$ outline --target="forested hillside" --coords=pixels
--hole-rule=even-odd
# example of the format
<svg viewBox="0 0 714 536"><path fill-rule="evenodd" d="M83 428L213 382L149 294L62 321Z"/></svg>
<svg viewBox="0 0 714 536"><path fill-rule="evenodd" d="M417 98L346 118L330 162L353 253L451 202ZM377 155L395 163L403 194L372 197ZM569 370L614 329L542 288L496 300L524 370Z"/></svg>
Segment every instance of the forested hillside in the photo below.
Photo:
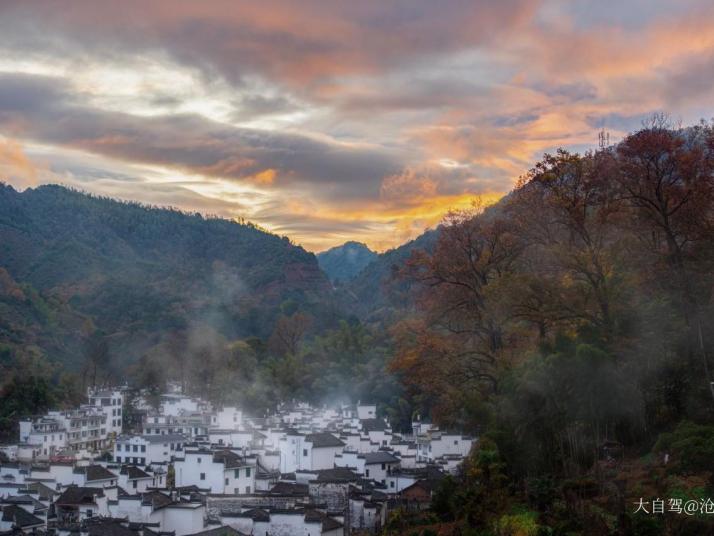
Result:
<svg viewBox="0 0 714 536"><path fill-rule="evenodd" d="M400 314L412 284L403 278L396 277L405 263L415 251L431 251L439 234L439 229L426 231L417 238L397 247L380 254L353 279L338 289L338 296L345 309L351 311L364 321L383 326L388 325Z"/></svg>
<svg viewBox="0 0 714 536"><path fill-rule="evenodd" d="M89 196L57 186L45 186L20 193L5 185L0 188L0 270L3 307L1 341L6 344L33 341L52 359L75 368L82 362L82 330L86 337L101 332L117 371L136 359L167 332L209 326L229 338L248 336L268 337L284 303L289 301L314 318L318 327L326 327L330 305L329 285L312 254L282 238L265 232L253 226L171 210L158 209Z"/></svg>
<svg viewBox="0 0 714 536"><path fill-rule="evenodd" d="M319 268L315 256L285 239L268 233L252 225L90 196L58 186L45 186L20 193L8 186L0 186L0 434L13 435L19 416L79 402L87 386L126 381L158 392L169 381L180 381L186 389L217 402L231 401L259 413L283 400L298 398L317 402L345 397L377 399L398 420L408 424L412 410L400 400L401 388L385 370L391 344L386 331L365 327L338 303L328 279Z"/></svg>
<svg viewBox="0 0 714 536"><path fill-rule="evenodd" d="M365 244L353 241L348 241L340 246L334 247L317 254L318 262L321 268L328 276L334 284L338 284L347 282L351 280L356 276L369 264L377 258L377 254L369 249Z"/></svg>
<svg viewBox="0 0 714 536"><path fill-rule="evenodd" d="M421 397L438 423L482 433L479 445L459 478L447 481L436 494L435 518L423 517L422 524L441 520L440 528L471 534L712 534L712 516L705 511L706 498L714 496L714 360L714 130L708 124L675 130L658 119L647 128L633 134L615 147L583 155L561 151L547 156L523 177L517 189L492 211L452 213L442 227L434 250L415 252L398 275L412 285L412 307L392 329L397 350L390 369L400 375L412 395ZM650 504L659 497L668 505L668 515L634 514L639 500ZM695 516L670 514L670 499L696 506ZM394 534L408 533L408 522L394 518Z"/></svg>

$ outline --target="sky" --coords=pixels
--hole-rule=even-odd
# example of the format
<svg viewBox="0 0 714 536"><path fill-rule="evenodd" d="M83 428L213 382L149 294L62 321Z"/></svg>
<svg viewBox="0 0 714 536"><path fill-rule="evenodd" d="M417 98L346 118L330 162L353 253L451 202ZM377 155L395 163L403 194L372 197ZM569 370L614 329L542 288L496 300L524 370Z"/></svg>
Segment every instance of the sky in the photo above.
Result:
<svg viewBox="0 0 714 536"><path fill-rule="evenodd" d="M252 221L315 252L355 239L379 251L396 246L437 224L446 211L498 200L543 154L561 147L580 152L597 146L598 130L605 128L614 143L655 113L664 112L685 124L711 118L714 93L714 2L693 0L493 0L273 1L189 1L3 0L0 4L0 179L20 189L53 182L105 196Z"/></svg>

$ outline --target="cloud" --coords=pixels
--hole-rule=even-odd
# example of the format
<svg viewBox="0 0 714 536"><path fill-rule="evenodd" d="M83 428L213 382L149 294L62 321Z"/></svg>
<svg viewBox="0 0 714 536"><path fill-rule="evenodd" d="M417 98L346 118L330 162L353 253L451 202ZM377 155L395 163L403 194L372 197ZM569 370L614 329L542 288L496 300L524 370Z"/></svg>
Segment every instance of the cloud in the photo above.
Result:
<svg viewBox="0 0 714 536"><path fill-rule="evenodd" d="M714 5L704 0L638 0L611 5L580 0L473 0L369 2L190 0L125 1L118 3L9 0L0 4L0 135L23 145L29 161L42 163L36 182L58 181L109 195L250 219L319 250L352 237L382 248L419 233L423 226L436 224L444 210L468 206L474 195L500 196L544 152L562 146L579 151L597 145L597 129L607 128L615 141L656 110L664 110L688 123L710 113L714 71L714 34L710 31Z"/></svg>
<svg viewBox="0 0 714 536"><path fill-rule="evenodd" d="M21 190L29 187L36 186L38 182L38 171L36 166L27 156L18 142L8 139L0 139L0 180L8 183Z"/></svg>
<svg viewBox="0 0 714 536"><path fill-rule="evenodd" d="M77 149L125 161L165 167L199 175L279 185L320 183L320 193L325 197L356 196L368 197L377 195L383 175L395 171L399 164L396 156L387 151L322 140L303 135L235 127L215 122L196 115L139 116L81 106L81 98L62 80L34 75L0 74L0 128L27 139Z"/></svg>
<svg viewBox="0 0 714 536"><path fill-rule="evenodd" d="M309 1L297 3L285 0L192 2L187 0L144 2L129 0L117 4L97 3L89 0L64 3L47 0L35 2L30 6L21 1L5 1L0 10L0 27L5 37L17 49L53 48L74 53L113 56L122 52L162 50L181 62L221 76L238 84L246 77L255 74L294 87L307 88L326 79L359 73L375 74L424 56L432 57L492 42L516 30L529 20L539 3L531 0L478 1L458 0L438 4L427 0L404 0L386 3Z"/></svg>

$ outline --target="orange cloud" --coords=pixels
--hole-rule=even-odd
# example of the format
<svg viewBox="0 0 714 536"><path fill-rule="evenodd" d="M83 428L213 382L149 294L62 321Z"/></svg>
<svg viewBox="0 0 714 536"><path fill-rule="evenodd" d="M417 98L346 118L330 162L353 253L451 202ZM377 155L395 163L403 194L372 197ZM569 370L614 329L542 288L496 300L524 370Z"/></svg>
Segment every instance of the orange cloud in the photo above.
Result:
<svg viewBox="0 0 714 536"><path fill-rule="evenodd" d="M410 204L421 201L428 198L432 198L437 195L438 185L436 180L430 177L428 171L424 173L411 168L406 168L403 172L386 177L383 181L380 190L380 195L383 200L389 203L403 203Z"/></svg>
<svg viewBox="0 0 714 536"><path fill-rule="evenodd" d="M5 181L14 186L20 189L36 186L38 183L38 171L36 166L29 159L18 142L8 139L4 140L0 139L0 180Z"/></svg>
<svg viewBox="0 0 714 536"><path fill-rule="evenodd" d="M423 233L425 229L438 225L449 211L471 208L475 200L485 206L495 203L505 195L500 192L486 192L481 194L470 193L426 196L418 200L413 199L407 204L399 204L383 200L367 203L356 203L335 207L304 198L293 198L281 204L281 214L284 223L276 226L273 218L259 219L266 227L281 234L288 234L300 244L313 251L321 251L349 240L359 240L378 251L395 247ZM320 234L314 231L322 228Z"/></svg>
<svg viewBox="0 0 714 536"><path fill-rule="evenodd" d="M275 169L271 169L269 168L258 173L253 176L253 180L257 183L261 185L269 185L273 184L277 174Z"/></svg>

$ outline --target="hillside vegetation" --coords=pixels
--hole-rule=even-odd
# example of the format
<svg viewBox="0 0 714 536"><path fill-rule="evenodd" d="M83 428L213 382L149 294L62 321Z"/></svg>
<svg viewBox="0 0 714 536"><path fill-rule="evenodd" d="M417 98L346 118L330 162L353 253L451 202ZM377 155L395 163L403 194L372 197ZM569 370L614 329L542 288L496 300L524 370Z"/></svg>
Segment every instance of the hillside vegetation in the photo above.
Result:
<svg viewBox="0 0 714 536"><path fill-rule="evenodd" d="M481 442L460 477L441 488L434 513L457 534L714 534L714 517L705 511L705 499L714 495L712 438L714 434L714 301L714 130L707 124L679 130L657 121L612 148L582 155L561 151L543 158L500 205L490 210L450 214L432 251L416 251L398 275L412 284L412 302L393 329L397 351L391 367L441 424L481 432ZM696 515L651 515L653 500L696 501ZM650 515L634 511L640 498L649 504Z"/></svg>
<svg viewBox="0 0 714 536"><path fill-rule="evenodd" d="M328 276L333 283L337 284L350 281L356 276L368 265L378 257L376 253L372 251L363 243L353 241L349 241L339 246L335 247L317 254L318 262L321 268Z"/></svg>

